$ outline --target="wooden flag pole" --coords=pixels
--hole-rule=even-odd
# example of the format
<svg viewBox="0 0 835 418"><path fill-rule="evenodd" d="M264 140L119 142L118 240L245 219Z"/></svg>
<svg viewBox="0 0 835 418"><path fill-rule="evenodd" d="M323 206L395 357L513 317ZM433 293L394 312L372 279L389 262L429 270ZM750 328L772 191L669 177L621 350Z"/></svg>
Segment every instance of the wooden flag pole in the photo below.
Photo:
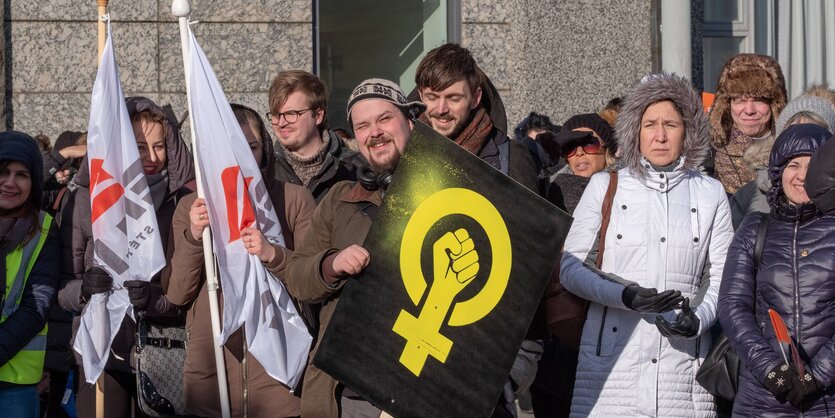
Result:
<svg viewBox="0 0 835 418"><path fill-rule="evenodd" d="M97 26L98 30L97 45L97 66L101 65L101 60L105 47L107 35L107 28L105 20L103 18L107 12L107 7L109 0L97 0ZM96 383L95 389L96 399L96 418L105 418L104 399L104 375L107 371L103 371Z"/></svg>
<svg viewBox="0 0 835 418"><path fill-rule="evenodd" d="M98 38L97 43L98 53L97 57L98 57L97 63L100 63L103 52L105 47L106 39L106 23L101 17L105 15L107 7L109 0L97 0L98 22Z"/></svg>

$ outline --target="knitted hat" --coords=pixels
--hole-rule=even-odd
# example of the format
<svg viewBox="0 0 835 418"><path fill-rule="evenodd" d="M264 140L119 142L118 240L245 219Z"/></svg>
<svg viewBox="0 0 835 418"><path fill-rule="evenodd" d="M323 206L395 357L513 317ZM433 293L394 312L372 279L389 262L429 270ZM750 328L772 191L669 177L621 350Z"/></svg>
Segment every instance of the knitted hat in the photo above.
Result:
<svg viewBox="0 0 835 418"><path fill-rule="evenodd" d="M568 119L564 124L561 132L568 132L578 128L588 128L594 131L601 139L610 152L615 155L617 148L617 143L614 136L614 132L608 122L599 115L594 113L576 115Z"/></svg>
<svg viewBox="0 0 835 418"><path fill-rule="evenodd" d="M412 102L408 102L406 96L397 84L388 80L376 78L372 78L361 82L353 91L348 101L346 112L349 125L351 122L351 110L354 105L362 100L373 99L379 99L387 101L398 107L408 119L414 120L426 109L426 105L418 101Z"/></svg>
<svg viewBox="0 0 835 418"><path fill-rule="evenodd" d="M771 104L772 124L786 105L787 97L784 77L778 62L769 56L754 54L740 54L733 57L725 64L719 78L714 103L709 116L710 129L714 146L718 148L725 146L728 142L733 123L730 111L730 103L733 98L744 97L764 98L769 100Z"/></svg>
<svg viewBox="0 0 835 418"><path fill-rule="evenodd" d="M790 118L801 112L811 112L820 117L827 122L827 129L831 132L835 133L835 109L831 103L824 99L816 96L803 95L797 97L788 103L781 113L777 120L775 127L777 136L779 136L785 128Z"/></svg>

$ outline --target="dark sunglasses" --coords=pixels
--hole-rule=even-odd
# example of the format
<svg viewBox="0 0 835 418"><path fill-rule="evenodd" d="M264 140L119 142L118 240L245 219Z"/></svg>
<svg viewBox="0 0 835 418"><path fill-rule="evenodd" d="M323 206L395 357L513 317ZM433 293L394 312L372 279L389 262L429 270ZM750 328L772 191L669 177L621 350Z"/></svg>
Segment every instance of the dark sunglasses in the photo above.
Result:
<svg viewBox="0 0 835 418"><path fill-rule="evenodd" d="M580 143L566 144L571 147L567 149L567 152L564 152L564 157L569 158L575 155L578 148L582 148L585 154L592 154L596 155L601 153L604 147L600 142L595 139L593 139L588 142L581 144Z"/></svg>

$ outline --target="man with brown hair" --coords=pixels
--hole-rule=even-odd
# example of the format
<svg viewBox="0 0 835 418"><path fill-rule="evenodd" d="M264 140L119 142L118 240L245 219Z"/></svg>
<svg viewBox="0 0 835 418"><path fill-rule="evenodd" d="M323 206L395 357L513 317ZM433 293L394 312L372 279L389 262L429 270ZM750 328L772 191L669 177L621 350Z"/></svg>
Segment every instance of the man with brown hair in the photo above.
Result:
<svg viewBox="0 0 835 418"><path fill-rule="evenodd" d="M268 119L278 139L275 146L277 156L276 179L283 182L302 185L308 188L318 202L323 197L333 184L343 180L356 180L355 167L364 163L361 156L347 148L341 139L332 131L328 129L327 112L328 89L324 82L313 74L298 69L280 72L273 81L269 91L269 108Z"/></svg>
<svg viewBox="0 0 835 418"><path fill-rule="evenodd" d="M507 137L507 122L503 104L495 87L477 65L469 50L453 43L448 43L429 51L418 66L415 78L420 99L428 107L420 120L430 125L435 130L534 192L538 191L536 166L525 145ZM542 353L545 334L544 311L540 305L511 370L509 381L494 411L493 417L516 416L514 394L526 393L536 374L537 363Z"/></svg>
<svg viewBox="0 0 835 418"><path fill-rule="evenodd" d="M416 73L416 82L421 101L428 107L421 119L434 129L533 191L537 189L536 169L532 158L524 145L517 141L508 139L507 133L507 121L503 104L494 86L478 67L470 51L457 44L447 43L430 51L419 64Z"/></svg>

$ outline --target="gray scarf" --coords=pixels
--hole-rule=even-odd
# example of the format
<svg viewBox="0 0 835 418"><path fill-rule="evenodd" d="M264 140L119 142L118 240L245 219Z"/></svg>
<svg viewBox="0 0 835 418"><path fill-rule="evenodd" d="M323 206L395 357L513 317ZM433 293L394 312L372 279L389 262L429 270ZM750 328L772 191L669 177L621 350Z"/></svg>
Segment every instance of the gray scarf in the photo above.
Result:
<svg viewBox="0 0 835 418"><path fill-rule="evenodd" d="M145 176L148 183L155 210L159 210L168 193L169 179L167 170L164 170L159 173L148 175Z"/></svg>

